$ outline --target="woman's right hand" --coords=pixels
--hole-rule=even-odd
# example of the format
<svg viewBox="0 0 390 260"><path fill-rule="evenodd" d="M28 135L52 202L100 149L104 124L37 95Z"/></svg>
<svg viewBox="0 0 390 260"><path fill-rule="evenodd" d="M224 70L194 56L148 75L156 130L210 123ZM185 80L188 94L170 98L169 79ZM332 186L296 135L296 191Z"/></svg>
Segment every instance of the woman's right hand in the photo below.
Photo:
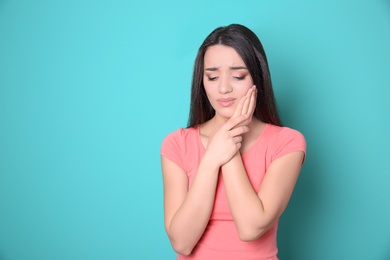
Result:
<svg viewBox="0 0 390 260"><path fill-rule="evenodd" d="M227 163L239 150L241 146L242 138L243 134L249 131L249 128L247 127L251 121L256 104L256 96L257 92L255 86L249 89L246 95L242 98L238 104L236 109L232 117L228 121L217 128L214 132L209 138L207 146L206 153L213 156L213 160L219 165L216 166L221 166Z"/></svg>
<svg viewBox="0 0 390 260"><path fill-rule="evenodd" d="M233 117L216 129L212 135L209 138L206 150L206 155L213 156L213 161L219 166L226 164L239 150L241 146L242 138L243 134L249 131L249 129L246 125L239 126L248 119L248 115L245 114Z"/></svg>

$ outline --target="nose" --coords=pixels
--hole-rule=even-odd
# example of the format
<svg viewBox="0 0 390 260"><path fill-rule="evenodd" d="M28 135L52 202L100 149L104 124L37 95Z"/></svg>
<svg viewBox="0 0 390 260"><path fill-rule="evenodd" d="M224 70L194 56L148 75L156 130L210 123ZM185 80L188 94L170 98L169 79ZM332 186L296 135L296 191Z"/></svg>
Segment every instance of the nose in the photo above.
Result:
<svg viewBox="0 0 390 260"><path fill-rule="evenodd" d="M218 89L220 94L224 94L229 93L232 91L232 87L228 79L225 78L227 77L221 77L219 83Z"/></svg>

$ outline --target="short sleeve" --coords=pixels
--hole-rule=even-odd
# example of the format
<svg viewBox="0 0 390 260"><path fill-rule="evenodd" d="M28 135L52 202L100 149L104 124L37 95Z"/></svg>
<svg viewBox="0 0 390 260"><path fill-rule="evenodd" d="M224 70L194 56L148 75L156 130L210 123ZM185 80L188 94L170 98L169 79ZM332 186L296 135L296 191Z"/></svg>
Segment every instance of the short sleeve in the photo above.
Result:
<svg viewBox="0 0 390 260"><path fill-rule="evenodd" d="M179 129L167 135L164 139L161 146L160 154L173 162L181 168L184 169L183 158L183 148L182 142L183 144L182 135L182 129Z"/></svg>
<svg viewBox="0 0 390 260"><path fill-rule="evenodd" d="M280 132L275 146L275 150L273 155L273 159L276 159L282 156L292 152L299 151L303 151L305 155L303 156L305 156L303 161L305 160L306 154L306 141L304 137L299 131L286 127L284 127Z"/></svg>

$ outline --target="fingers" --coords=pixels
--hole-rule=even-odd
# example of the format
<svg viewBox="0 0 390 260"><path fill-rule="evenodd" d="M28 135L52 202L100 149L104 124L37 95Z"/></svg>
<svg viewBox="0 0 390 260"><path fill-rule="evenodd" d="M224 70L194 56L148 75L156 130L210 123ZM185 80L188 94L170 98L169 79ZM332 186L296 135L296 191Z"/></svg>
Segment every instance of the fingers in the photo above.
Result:
<svg viewBox="0 0 390 260"><path fill-rule="evenodd" d="M257 89L254 85L253 87L253 92L252 90L250 101L248 107L247 114L252 115L253 115L255 109L257 97Z"/></svg>
<svg viewBox="0 0 390 260"><path fill-rule="evenodd" d="M233 140L237 145L237 143L241 143L242 141L242 136L237 136L233 138Z"/></svg>
<svg viewBox="0 0 390 260"><path fill-rule="evenodd" d="M249 114L249 115L253 114L254 109L256 104L257 90L255 85L248 89L248 90L245 96L241 98L234 112L232 117L236 117L240 115Z"/></svg>
<svg viewBox="0 0 390 260"><path fill-rule="evenodd" d="M247 101L247 96L244 96L239 102L234 112L233 117L236 117L242 114L243 109L244 105Z"/></svg>
<svg viewBox="0 0 390 260"><path fill-rule="evenodd" d="M251 123L251 118L253 115L256 106L257 92L256 86L254 85L247 91L246 96L243 97L238 104L234 113L232 117L226 122L224 126L223 126L225 130L230 130L238 126L243 125L248 125L250 121Z"/></svg>
<svg viewBox="0 0 390 260"><path fill-rule="evenodd" d="M238 115L240 116L230 118L227 122L223 125L224 129L229 131L230 130L238 125L248 119L248 114L244 114L242 115Z"/></svg>
<svg viewBox="0 0 390 260"><path fill-rule="evenodd" d="M235 115L237 115L237 110L239 110L238 113L239 111L241 115L246 114L252 115L255 107L256 102L257 92L256 86L252 86L247 92L245 96L245 100L244 100L243 104L238 104L241 106L237 106L237 108L235 112Z"/></svg>
<svg viewBox="0 0 390 260"><path fill-rule="evenodd" d="M250 108L250 103L252 99L253 93L253 87L249 89L245 97L246 97L246 99L241 110L241 114L247 114L248 112L249 106Z"/></svg>
<svg viewBox="0 0 390 260"><path fill-rule="evenodd" d="M237 127L231 130L230 131L231 136L238 137L238 136L242 137L242 135L248 132L249 132L249 128L246 126L239 126L241 127Z"/></svg>

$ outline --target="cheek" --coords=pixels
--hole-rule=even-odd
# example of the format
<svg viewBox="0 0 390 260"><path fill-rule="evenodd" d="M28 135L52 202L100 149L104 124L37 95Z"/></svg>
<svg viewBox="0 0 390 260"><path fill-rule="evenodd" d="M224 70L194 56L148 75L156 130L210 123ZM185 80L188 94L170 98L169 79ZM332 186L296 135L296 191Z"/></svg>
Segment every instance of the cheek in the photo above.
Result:
<svg viewBox="0 0 390 260"><path fill-rule="evenodd" d="M212 97L213 95L209 85L208 84L204 84L204 90L207 97L209 101L210 103L212 99Z"/></svg>
<svg viewBox="0 0 390 260"><path fill-rule="evenodd" d="M246 95L248 91L253 85L252 81L250 80L246 80L248 81L239 82L241 83L237 84L235 88L237 95L242 96L242 97Z"/></svg>
<svg viewBox="0 0 390 260"><path fill-rule="evenodd" d="M211 96L215 94L216 88L212 83L213 82L207 81L209 80L204 80L203 83L204 89L207 95L207 96Z"/></svg>

